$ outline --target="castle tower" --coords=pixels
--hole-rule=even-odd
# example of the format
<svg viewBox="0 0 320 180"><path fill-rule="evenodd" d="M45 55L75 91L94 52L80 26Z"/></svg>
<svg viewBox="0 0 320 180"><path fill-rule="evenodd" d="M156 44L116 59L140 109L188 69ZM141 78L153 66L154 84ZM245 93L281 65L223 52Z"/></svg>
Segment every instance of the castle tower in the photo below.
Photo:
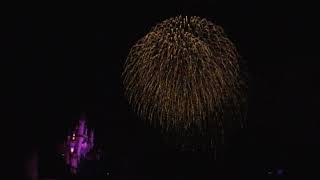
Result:
<svg viewBox="0 0 320 180"><path fill-rule="evenodd" d="M91 149L94 145L94 130L92 129L89 136L89 141L90 147Z"/></svg>
<svg viewBox="0 0 320 180"><path fill-rule="evenodd" d="M79 124L78 135L84 135L85 131L85 118L83 117L79 120Z"/></svg>

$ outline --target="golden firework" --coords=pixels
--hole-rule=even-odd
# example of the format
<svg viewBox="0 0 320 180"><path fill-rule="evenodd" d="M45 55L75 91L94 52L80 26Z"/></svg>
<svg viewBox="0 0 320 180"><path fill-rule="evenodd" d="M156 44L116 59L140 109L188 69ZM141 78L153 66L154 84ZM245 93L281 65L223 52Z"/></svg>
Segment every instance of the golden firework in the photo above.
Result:
<svg viewBox="0 0 320 180"><path fill-rule="evenodd" d="M167 130L172 129L185 130L191 127L195 127L202 130L207 130L208 128L215 127L223 134L224 130L224 120L227 113L235 117L241 116L241 105L243 101L241 88L245 87L240 74L239 57L236 48L233 43L229 40L221 27L207 20L196 17L185 17L180 16L168 19L154 26L151 31L136 43L131 49L126 62L123 74L125 90L126 95L130 103L141 117L154 125L158 125Z"/></svg>

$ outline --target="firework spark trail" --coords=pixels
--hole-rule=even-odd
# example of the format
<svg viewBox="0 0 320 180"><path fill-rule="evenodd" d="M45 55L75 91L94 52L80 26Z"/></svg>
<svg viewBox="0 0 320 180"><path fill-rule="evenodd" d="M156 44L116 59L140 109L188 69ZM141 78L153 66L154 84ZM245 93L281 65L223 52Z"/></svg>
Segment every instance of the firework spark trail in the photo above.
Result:
<svg viewBox="0 0 320 180"><path fill-rule="evenodd" d="M182 17L180 16L168 19L158 24L145 36L136 43L131 49L126 62L123 75L126 95L129 101L139 116L155 125L159 125L165 129L187 129L193 125L202 130L211 128L207 126L212 125L217 126L223 135L224 129L223 117L228 106L234 117L241 116L240 110L242 93L241 88L245 87L240 75L239 57L235 47L225 34L222 28L204 19L197 17Z"/></svg>

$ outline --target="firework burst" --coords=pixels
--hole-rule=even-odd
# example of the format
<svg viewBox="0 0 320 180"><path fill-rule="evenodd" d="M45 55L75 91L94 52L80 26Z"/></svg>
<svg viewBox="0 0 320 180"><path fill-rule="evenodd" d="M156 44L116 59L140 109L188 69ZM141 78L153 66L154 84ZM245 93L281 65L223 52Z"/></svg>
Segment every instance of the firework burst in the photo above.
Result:
<svg viewBox="0 0 320 180"><path fill-rule="evenodd" d="M237 51L233 43L229 40L221 27L207 20L196 17L185 17L180 16L168 19L154 26L151 31L136 43L131 49L126 62L123 76L126 96L138 115L149 122L153 125L159 126L166 130L187 130L195 127L203 132L209 129L219 129L222 135L224 132L225 116L239 117L242 116L241 111L241 106L244 100L242 90L245 85L240 73L239 58Z"/></svg>

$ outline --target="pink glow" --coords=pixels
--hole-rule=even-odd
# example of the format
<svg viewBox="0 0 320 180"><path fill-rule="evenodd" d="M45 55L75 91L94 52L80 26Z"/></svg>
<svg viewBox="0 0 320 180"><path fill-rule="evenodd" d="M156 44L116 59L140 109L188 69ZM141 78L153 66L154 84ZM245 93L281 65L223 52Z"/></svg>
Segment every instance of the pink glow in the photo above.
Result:
<svg viewBox="0 0 320 180"><path fill-rule="evenodd" d="M81 158L86 158L87 153L91 151L91 150L94 146L94 134L93 130L89 129L88 128L86 124L85 119L83 116L79 121L78 125L76 126L72 132L72 139L68 138L66 142L65 141L66 147L66 151L65 156L66 164L70 165L70 169L72 173L76 174Z"/></svg>

